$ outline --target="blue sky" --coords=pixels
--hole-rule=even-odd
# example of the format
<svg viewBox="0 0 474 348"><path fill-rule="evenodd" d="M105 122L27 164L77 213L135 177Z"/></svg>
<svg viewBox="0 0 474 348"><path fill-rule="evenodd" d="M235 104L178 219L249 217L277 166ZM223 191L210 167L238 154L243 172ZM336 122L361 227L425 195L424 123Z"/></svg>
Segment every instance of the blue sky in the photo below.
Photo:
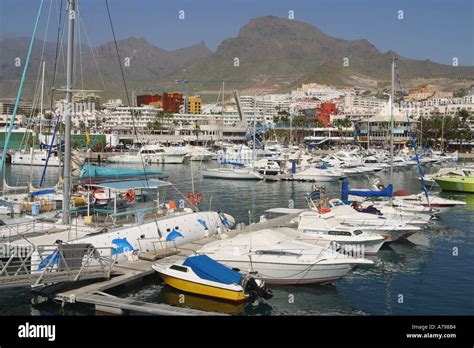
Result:
<svg viewBox="0 0 474 348"><path fill-rule="evenodd" d="M287 17L289 9L295 12L295 19L313 24L329 35L346 39L367 39L383 52L391 49L404 56L417 59L430 59L439 63L451 64L453 57L458 57L460 65L474 65L474 0L205 0L109 0L116 33L119 39L132 36L143 37L153 44L166 49L174 49L190 45L203 40L211 50L215 50L223 39L237 36L240 27L254 17L268 15ZM0 34L6 35L30 36L40 0L0 0ZM78 0L85 25L94 46L112 39L104 0ZM53 0L47 41L54 41L59 5L59 0ZM42 30L38 33L39 38L43 38L49 8L51 0L45 0L42 21ZM185 11L185 20L178 20L178 13L181 9ZM398 10L404 10L404 20L397 19Z"/></svg>

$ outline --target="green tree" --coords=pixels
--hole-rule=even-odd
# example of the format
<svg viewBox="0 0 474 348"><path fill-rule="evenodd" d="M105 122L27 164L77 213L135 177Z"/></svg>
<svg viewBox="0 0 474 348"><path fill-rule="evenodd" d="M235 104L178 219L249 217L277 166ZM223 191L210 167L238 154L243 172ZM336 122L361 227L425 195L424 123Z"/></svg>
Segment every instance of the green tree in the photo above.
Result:
<svg viewBox="0 0 474 348"><path fill-rule="evenodd" d="M79 123L79 128L82 133L84 133L86 129L86 127L85 122L81 120Z"/></svg>
<svg viewBox="0 0 474 348"><path fill-rule="evenodd" d="M199 125L196 124L193 129L192 132L196 137L196 142L198 142L199 138L199 134L201 133L201 129L200 129Z"/></svg>
<svg viewBox="0 0 474 348"><path fill-rule="evenodd" d="M164 129L165 129L164 124L163 125L165 119L169 119L173 117L173 116L170 112L166 111L157 111L154 118L154 121L148 123L147 128L151 130L156 130L160 131L161 134Z"/></svg>
<svg viewBox="0 0 474 348"><path fill-rule="evenodd" d="M339 128L348 128L352 127L352 123L349 119L345 118L346 119L338 119L333 122L333 126Z"/></svg>

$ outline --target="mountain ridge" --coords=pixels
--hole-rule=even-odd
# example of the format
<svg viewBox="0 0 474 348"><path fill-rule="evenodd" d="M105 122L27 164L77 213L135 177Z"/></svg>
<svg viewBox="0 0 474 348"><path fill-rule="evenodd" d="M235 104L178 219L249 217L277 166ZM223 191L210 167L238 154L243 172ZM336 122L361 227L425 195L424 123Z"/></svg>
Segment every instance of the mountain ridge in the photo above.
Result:
<svg viewBox="0 0 474 348"><path fill-rule="evenodd" d="M404 57L391 50L384 53L366 39L347 40L330 36L311 24L272 16L255 17L241 27L237 36L224 39L213 53L202 40L193 45L173 50L166 50L152 44L142 37L131 37L117 42L129 89L153 88L174 90L187 89L193 92L208 88L217 88L219 80L235 81L233 88L243 89L266 85L272 85L281 90L292 88L298 84L312 81L339 86L356 86L361 83L365 87L376 88L390 79L390 60L395 56L401 77L405 82L417 79L445 79L474 81L474 66L455 67L434 62L428 59L417 60ZM81 45L82 71L76 50L75 84L82 85L84 76L84 88L105 90L104 94L110 97L124 97L114 42L106 42L93 48L91 55L89 46ZM0 88L2 95L15 96L22 69L12 67L15 57L24 57L30 39L22 37L0 36ZM32 95L39 69L42 40L36 40L33 52L25 96ZM47 64L47 81L51 81L52 67L56 44L47 42L44 47ZM64 84L64 53L58 61L57 85ZM189 86L180 86L175 83L176 78L190 80ZM101 68L99 76L95 60ZM236 57L239 64L235 66ZM125 64L126 58L130 64Z"/></svg>

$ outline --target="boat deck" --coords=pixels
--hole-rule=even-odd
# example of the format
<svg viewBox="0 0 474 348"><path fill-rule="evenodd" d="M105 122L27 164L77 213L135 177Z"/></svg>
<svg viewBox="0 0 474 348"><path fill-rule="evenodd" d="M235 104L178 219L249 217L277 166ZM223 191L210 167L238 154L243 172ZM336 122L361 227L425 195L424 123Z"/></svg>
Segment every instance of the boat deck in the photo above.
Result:
<svg viewBox="0 0 474 348"><path fill-rule="evenodd" d="M119 298L103 292L119 286L133 283L156 273L151 267L155 263L163 265L169 265L193 254L203 246L219 239L213 236L182 245L173 250L172 255L161 258L156 261L152 261L140 259L126 262L114 265L114 272L122 274L110 279L93 283L82 287L56 294L55 299L64 303L84 303L96 305L96 310L116 314L123 314L124 311L134 311L148 314L167 315L222 315L214 312L208 312L173 306L132 300ZM225 232L229 239L230 238L240 234L256 231L268 228L276 228L284 225L291 219L297 216L297 212L250 225L243 228Z"/></svg>

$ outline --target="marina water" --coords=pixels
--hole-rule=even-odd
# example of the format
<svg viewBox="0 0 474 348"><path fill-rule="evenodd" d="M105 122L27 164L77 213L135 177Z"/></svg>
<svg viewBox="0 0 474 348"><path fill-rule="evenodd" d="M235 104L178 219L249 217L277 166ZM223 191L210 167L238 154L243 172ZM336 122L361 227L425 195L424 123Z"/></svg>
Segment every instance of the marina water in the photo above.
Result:
<svg viewBox="0 0 474 348"><path fill-rule="evenodd" d="M377 263L372 266L358 268L349 276L331 285L272 286L275 296L265 303L236 305L203 298L189 294L182 296L179 292L164 285L157 274L149 280L130 287L115 290L114 295L127 298L151 302L162 302L174 305L233 314L254 315L471 315L474 311L474 281L472 277L474 271L474 194L442 193L441 197L465 200L468 205L455 207L443 214L418 235L419 243L398 242L385 245L376 256L370 258ZM203 208L218 209L234 216L238 222L257 222L266 209L277 207L287 207L293 203L295 208L305 208L305 195L311 191L312 183L284 181L271 182L239 181L204 179L198 172L199 162L150 166L150 169L161 169L169 175L169 179L183 195L192 191L191 171L193 172L195 191L203 193ZM35 305L30 304L31 294L30 289L0 289L0 315L95 315L94 308L83 305L66 306L63 310L60 305L50 303ZM417 169L413 168L394 169L394 188L415 192L420 191ZM42 167L33 167L32 175L28 166L7 167L8 182L17 185L28 182L30 175L40 179ZM350 187L367 188L370 184L368 175L350 178ZM340 193L340 183L325 183L327 196L338 197ZM59 173L57 168L48 168L47 183L55 183ZM385 171L376 174L385 184L389 183L389 172ZM427 173L436 172L440 167L432 164ZM169 195L178 200L178 195L170 190ZM209 167L218 166L210 162Z"/></svg>

